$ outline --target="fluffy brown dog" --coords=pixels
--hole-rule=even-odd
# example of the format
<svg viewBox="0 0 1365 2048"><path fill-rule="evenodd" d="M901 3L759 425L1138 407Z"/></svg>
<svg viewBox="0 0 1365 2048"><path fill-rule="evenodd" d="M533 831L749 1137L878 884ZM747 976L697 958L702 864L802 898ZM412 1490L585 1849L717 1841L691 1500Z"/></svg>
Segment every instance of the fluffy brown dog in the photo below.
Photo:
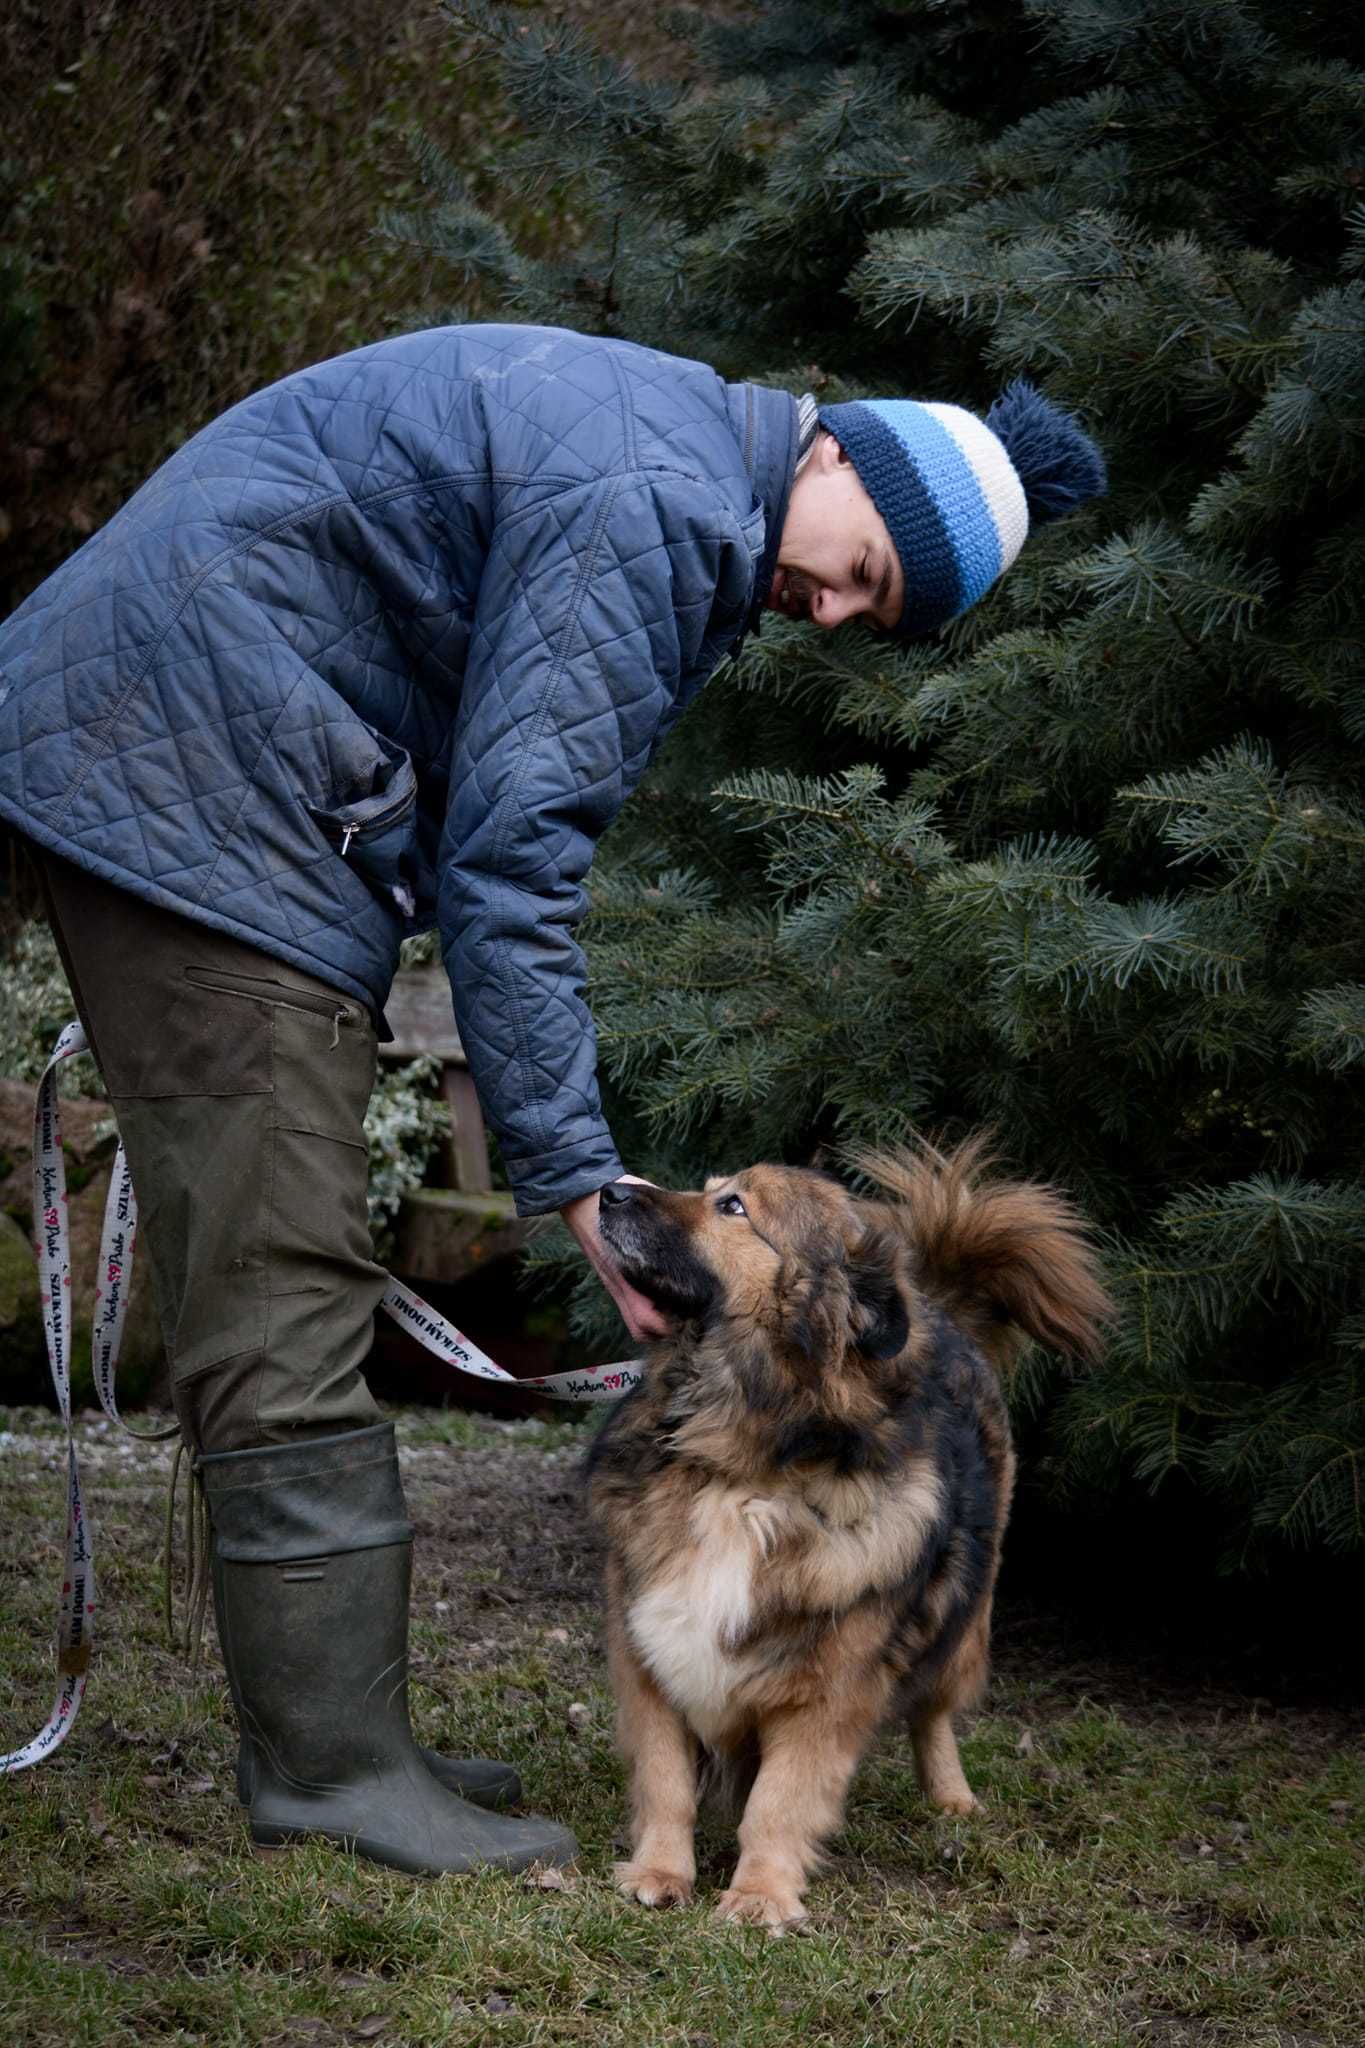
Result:
<svg viewBox="0 0 1365 2048"><path fill-rule="evenodd" d="M678 1318L677 1333L652 1347L644 1380L612 1416L589 1456L589 1503L608 1541L609 1660L633 1794L632 1858L616 1870L620 1889L648 1906L687 1901L695 1874L693 1834L701 1769L744 1794L739 1861L718 1913L780 1932L805 1918L802 1896L822 1840L839 1824L851 1775L879 1726L894 1713L908 1717L923 1791L940 1810L965 1813L976 1803L961 1769L951 1715L977 1698L986 1677L991 1599L1015 1464L997 1374L1027 1335L1075 1356L1093 1355L1107 1302L1074 1210L1047 1187L991 1179L979 1144L955 1152L866 1156L857 1163L889 1199L860 1201L824 1174L762 1165L688 1194L619 1183L603 1191L601 1230L633 1284Z"/></svg>

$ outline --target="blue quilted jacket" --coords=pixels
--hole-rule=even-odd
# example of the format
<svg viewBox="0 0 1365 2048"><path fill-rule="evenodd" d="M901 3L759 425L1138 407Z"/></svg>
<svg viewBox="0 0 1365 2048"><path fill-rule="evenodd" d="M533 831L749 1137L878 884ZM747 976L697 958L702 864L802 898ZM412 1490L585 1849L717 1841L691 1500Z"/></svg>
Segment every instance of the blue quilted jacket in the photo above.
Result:
<svg viewBox="0 0 1365 2048"><path fill-rule="evenodd" d="M796 406L786 393L726 382L700 363L558 330L482 325L395 337L295 374L239 404L188 442L0 628L0 815L38 842L114 883L315 973L382 1011L403 935L438 926L462 1040L524 1214L550 1209L613 1178L621 1166L601 1113L577 925L594 847L672 723L740 636L769 578L796 455Z"/></svg>

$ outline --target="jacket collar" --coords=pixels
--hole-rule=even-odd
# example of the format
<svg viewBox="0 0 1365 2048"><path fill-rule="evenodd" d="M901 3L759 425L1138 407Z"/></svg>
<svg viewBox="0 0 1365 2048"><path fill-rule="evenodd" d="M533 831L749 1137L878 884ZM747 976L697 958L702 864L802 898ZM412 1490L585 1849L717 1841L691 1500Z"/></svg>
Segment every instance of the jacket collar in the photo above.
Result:
<svg viewBox="0 0 1365 2048"><path fill-rule="evenodd" d="M765 600L773 580L799 448L798 407L790 393L751 383L727 384L726 391L732 429L743 454L756 497L763 506L765 525L765 549L756 573L750 612L731 653L736 654L748 632L758 633Z"/></svg>

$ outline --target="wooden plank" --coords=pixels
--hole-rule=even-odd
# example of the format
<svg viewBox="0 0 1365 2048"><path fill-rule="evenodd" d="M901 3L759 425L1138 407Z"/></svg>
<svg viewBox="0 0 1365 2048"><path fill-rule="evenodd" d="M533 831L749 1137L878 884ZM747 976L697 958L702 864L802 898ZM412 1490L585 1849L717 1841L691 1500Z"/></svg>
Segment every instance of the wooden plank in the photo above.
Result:
<svg viewBox="0 0 1365 2048"><path fill-rule="evenodd" d="M447 1061L441 1071L441 1088L452 1119L448 1144L450 1171L453 1188L464 1192L481 1193L491 1189L487 1136L473 1080L467 1068Z"/></svg>
<svg viewBox="0 0 1365 2048"><path fill-rule="evenodd" d="M509 1256L521 1249L529 1224L516 1216L512 1195L499 1191L480 1195L420 1187L404 1198L396 1224L393 1270L401 1277L415 1282L456 1282L495 1258Z"/></svg>
<svg viewBox="0 0 1365 2048"><path fill-rule="evenodd" d="M401 970L394 979L384 1010L395 1038L380 1048L381 1054L388 1059L410 1059L427 1053L462 1067L468 1065L454 1022L449 981L441 967L421 967Z"/></svg>
<svg viewBox="0 0 1365 2048"><path fill-rule="evenodd" d="M439 966L401 970L395 977L385 1011L395 1038L380 1049L387 1058L396 1061L427 1055L441 1060L439 1086L450 1112L451 1132L445 1146L445 1177L455 1190L481 1195L491 1188L487 1136L478 1099L454 1022L448 980Z"/></svg>

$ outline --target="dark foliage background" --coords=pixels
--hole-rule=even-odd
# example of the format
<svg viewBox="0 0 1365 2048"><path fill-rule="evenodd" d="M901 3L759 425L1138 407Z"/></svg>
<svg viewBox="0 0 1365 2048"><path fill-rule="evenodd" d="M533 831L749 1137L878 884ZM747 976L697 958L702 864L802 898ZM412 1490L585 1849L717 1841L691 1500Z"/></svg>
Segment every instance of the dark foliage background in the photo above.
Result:
<svg viewBox="0 0 1365 2048"><path fill-rule="evenodd" d="M1344 12L1203 0L1068 0L765 6L725 21L679 16L677 75L642 83L560 22L472 3L447 7L455 30L493 63L522 127L502 166L516 190L571 189L580 232L542 257L489 217L436 128L423 157L432 202L387 223L449 266L436 317L459 317L467 291L510 315L619 334L825 398L908 390L981 407L1008 376L1026 370L1093 428L1112 465L1109 499L1038 537L1000 588L943 637L899 653L854 628L829 641L774 620L686 721L600 860L590 944L597 1016L632 1166L676 1181L757 1156L825 1157L846 1142L992 1124L1012 1165L1060 1179L1100 1223L1122 1312L1106 1367L1071 1383L1038 1358L1015 1389L1035 1468L1078 1516L1156 1488L1197 1555L1249 1566L1286 1543L1349 1550L1365 1530L1360 1061L1365 1050L1362 582L1365 575L1365 224L1360 25Z"/></svg>

